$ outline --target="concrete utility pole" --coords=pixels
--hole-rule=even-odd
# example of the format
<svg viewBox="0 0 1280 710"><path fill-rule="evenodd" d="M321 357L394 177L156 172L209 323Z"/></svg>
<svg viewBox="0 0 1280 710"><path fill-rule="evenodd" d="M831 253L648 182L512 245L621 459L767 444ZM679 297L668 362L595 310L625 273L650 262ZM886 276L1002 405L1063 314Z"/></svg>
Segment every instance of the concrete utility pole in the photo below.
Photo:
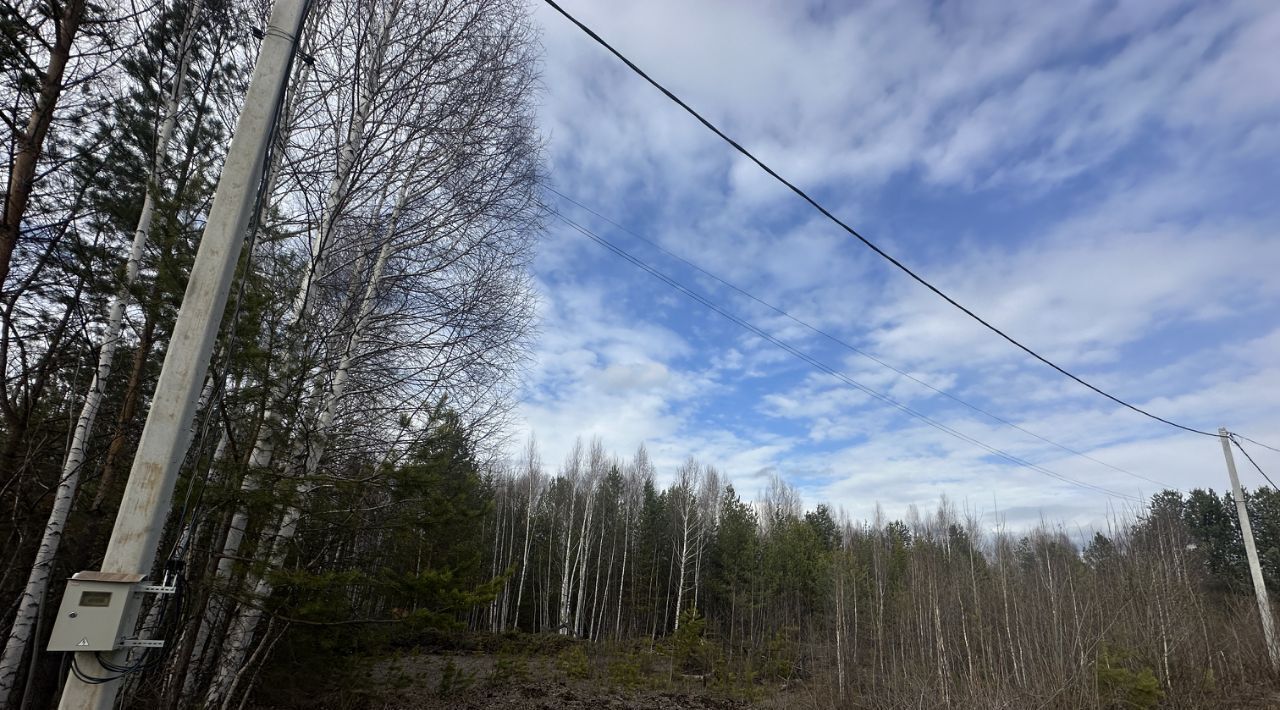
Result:
<svg viewBox="0 0 1280 710"><path fill-rule="evenodd" d="M101 571L149 575L168 513L180 465L189 446L198 398L203 384L259 187L277 108L283 98L297 38L310 0L276 0L262 40L260 51L214 197L130 473ZM61 710L111 710L122 680L94 684L84 683L71 673L67 680L59 706ZM76 663L82 674L103 678L116 677L98 664L93 653L76 653ZM126 665L127 648L111 653L112 663Z"/></svg>
<svg viewBox="0 0 1280 710"><path fill-rule="evenodd" d="M1233 495L1240 524L1253 584L1256 595L1266 644L1273 671L1280 672L1280 648L1275 635L1274 622L1254 538L1230 445L1229 434L1225 428L1220 428L1219 433L1232 485Z"/></svg>

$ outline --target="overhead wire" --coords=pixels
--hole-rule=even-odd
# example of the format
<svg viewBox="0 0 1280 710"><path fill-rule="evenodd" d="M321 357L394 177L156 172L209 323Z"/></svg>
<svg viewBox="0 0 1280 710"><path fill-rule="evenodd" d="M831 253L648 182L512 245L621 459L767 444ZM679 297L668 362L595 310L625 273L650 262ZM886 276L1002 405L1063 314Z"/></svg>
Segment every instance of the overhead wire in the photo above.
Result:
<svg viewBox="0 0 1280 710"><path fill-rule="evenodd" d="M1024 352L1064 376L1121 406L1154 420L1187 432L1208 436L1219 436L1215 433L1179 423L1153 413L1106 391L1062 367L1011 336L947 294L838 217L822 204L802 189L784 177L667 88L652 77L593 30L563 8L554 0L543 1L629 68L739 153L803 200L829 220L908 276L960 311Z"/></svg>
<svg viewBox="0 0 1280 710"><path fill-rule="evenodd" d="M647 244L667 256L680 262L712 280L822 337L936 393L991 419L1068 453L1085 459L1119 473L1169 488L1177 488L1171 484L1139 474L1101 460L1078 450L1050 439L967 401L941 388L937 387L846 341L795 316L782 308L764 300L691 261L665 248L655 241L643 236L575 199L552 187L546 187L550 192L606 222L623 232Z"/></svg>
<svg viewBox="0 0 1280 710"><path fill-rule="evenodd" d="M1237 448L1272 487L1272 488L1280 492L1280 488L1275 484L1239 442L1239 438L1245 438L1233 433L1228 433L1228 437Z"/></svg>
<svg viewBox="0 0 1280 710"><path fill-rule="evenodd" d="M554 209L548 209L554 216L579 233L724 318L822 372L831 376L871 397L895 408L946 434L982 449L994 456L1066 483L1099 492L1109 496L1140 502L1140 498L1066 476L976 439L861 383L734 314L625 250Z"/></svg>
<svg viewBox="0 0 1280 710"><path fill-rule="evenodd" d="M1232 432L1232 435L1261 447L1280 454L1280 448L1273 447L1238 433Z"/></svg>

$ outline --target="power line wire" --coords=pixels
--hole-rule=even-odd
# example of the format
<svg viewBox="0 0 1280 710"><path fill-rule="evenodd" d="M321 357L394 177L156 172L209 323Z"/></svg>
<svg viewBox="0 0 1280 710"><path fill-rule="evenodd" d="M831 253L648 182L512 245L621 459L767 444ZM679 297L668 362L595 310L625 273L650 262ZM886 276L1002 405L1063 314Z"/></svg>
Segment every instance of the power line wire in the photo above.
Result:
<svg viewBox="0 0 1280 710"><path fill-rule="evenodd" d="M1233 435L1259 446L1277 453L1280 453L1280 448L1273 447L1243 435L1232 432Z"/></svg>
<svg viewBox="0 0 1280 710"><path fill-rule="evenodd" d="M799 318L669 250L552 187L546 187L548 191L619 229L724 286L830 341L878 364L934 392L1004 425L1008 426L1054 447L1123 474L1168 488L1177 488L1171 484L1148 477L1111 464L1043 436L958 397L919 378Z"/></svg>
<svg viewBox="0 0 1280 710"><path fill-rule="evenodd" d="M1217 434L1175 422L1150 412L1107 392L1063 368L1001 330L935 286L839 218L806 192L789 181L665 87L654 79L590 28L569 13L553 0L543 0L550 6L625 64L629 68L696 119L708 129L831 221L904 273L971 318L1023 351L1056 371L1115 403L1147 417L1185 431L1206 436L1217 436Z"/></svg>
<svg viewBox="0 0 1280 710"><path fill-rule="evenodd" d="M1246 438L1232 433L1228 433L1228 437L1236 447L1273 488L1275 490L1280 491L1280 487L1277 486L1261 468L1239 442L1238 438Z"/></svg>
<svg viewBox="0 0 1280 710"><path fill-rule="evenodd" d="M855 380L737 316L670 277L628 252L552 208L551 213L573 229L700 304L813 367L874 398L892 406L922 421L932 427L984 450L992 455L1072 485L1094 490L1110 496L1142 503L1140 498L1068 477L990 445L961 432Z"/></svg>

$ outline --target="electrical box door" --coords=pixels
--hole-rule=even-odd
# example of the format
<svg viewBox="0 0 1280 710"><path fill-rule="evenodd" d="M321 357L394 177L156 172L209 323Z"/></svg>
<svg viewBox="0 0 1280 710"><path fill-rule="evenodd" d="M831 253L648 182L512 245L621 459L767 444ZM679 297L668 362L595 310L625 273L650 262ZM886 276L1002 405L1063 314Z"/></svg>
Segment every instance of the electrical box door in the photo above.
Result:
<svg viewBox="0 0 1280 710"><path fill-rule="evenodd" d="M48 651L111 651L121 647L123 637L131 632L137 613L140 599L139 586L143 575L96 572L79 572L69 580L52 631L48 647Z"/></svg>

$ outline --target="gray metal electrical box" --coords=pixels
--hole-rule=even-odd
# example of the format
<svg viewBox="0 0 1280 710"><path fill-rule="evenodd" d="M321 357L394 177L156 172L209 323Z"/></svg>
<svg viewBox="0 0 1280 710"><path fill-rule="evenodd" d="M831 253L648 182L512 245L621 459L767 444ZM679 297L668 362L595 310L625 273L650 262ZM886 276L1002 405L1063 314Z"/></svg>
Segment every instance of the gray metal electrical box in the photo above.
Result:
<svg viewBox="0 0 1280 710"><path fill-rule="evenodd" d="M143 575L89 571L76 573L68 582L52 631L48 647L48 651L110 651L123 647L125 636L132 633L140 602Z"/></svg>

